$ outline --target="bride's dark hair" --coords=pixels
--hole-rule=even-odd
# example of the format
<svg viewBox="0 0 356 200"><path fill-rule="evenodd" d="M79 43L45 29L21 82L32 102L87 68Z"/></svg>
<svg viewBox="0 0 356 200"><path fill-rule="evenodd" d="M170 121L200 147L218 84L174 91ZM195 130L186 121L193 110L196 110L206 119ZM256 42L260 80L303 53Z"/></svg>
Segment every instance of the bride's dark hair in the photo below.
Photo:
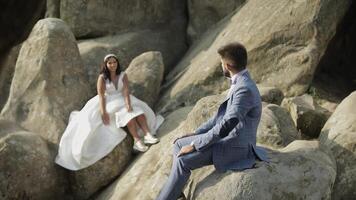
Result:
<svg viewBox="0 0 356 200"><path fill-rule="evenodd" d="M114 56L111 56L107 57L101 65L100 68L100 74L103 74L104 78L105 79L109 79L110 83L112 81L110 75L110 73L107 67L107 63L110 58L116 58L114 59L118 62L117 63L116 75L119 75L121 72L121 66L117 57L113 55Z"/></svg>

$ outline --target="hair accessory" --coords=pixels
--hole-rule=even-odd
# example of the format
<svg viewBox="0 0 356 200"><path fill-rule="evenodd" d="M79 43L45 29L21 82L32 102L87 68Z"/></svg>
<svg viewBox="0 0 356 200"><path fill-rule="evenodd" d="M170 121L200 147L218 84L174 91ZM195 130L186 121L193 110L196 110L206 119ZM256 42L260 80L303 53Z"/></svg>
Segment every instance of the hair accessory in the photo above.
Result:
<svg viewBox="0 0 356 200"><path fill-rule="evenodd" d="M108 58L113 57L117 59L117 56L114 54L109 54L104 57L104 63Z"/></svg>

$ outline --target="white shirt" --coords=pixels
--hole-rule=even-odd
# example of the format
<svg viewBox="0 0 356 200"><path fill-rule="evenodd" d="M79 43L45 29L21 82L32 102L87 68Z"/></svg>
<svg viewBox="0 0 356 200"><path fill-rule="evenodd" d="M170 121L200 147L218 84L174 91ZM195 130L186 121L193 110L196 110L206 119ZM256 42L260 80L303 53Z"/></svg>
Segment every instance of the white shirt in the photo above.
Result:
<svg viewBox="0 0 356 200"><path fill-rule="evenodd" d="M232 91L233 91L233 88L236 83L239 76L241 76L249 70L245 69L236 74L232 76L230 80L231 80L231 84L227 97L228 97L230 96Z"/></svg>

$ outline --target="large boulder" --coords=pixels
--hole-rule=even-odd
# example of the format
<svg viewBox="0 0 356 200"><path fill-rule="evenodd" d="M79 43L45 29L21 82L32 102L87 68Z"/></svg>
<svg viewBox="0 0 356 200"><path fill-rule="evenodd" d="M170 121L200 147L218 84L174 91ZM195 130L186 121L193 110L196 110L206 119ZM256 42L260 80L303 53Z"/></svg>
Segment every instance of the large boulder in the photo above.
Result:
<svg viewBox="0 0 356 200"><path fill-rule="evenodd" d="M103 61L104 56L110 53L114 53L118 56L120 64L123 69L122 70L126 69L129 64L134 58L147 51L158 51L162 53L163 60L165 67L165 73L169 72L177 61L184 53L186 49L186 45L184 41L184 36L175 34L173 29L165 29L163 28L159 30L141 30L110 36L94 39L88 39L79 41L79 47L80 53L89 76L89 83L92 90L92 94L96 93L96 84L100 69L100 65Z"/></svg>
<svg viewBox="0 0 356 200"><path fill-rule="evenodd" d="M163 173L167 173L171 166L166 161L170 159L169 155L171 150L173 138L179 136L169 133L173 132L178 134L178 132L172 131L184 121L188 113L191 111L192 107L185 107L180 109L179 109L166 117L164 122L157 133L161 140L158 144L151 146L149 150L135 159L121 176L101 193L100 193L96 199L128 199L132 200L155 199L160 188L155 187L157 183L163 183L164 179L160 176L156 176L157 172L163 167L165 169Z"/></svg>
<svg viewBox="0 0 356 200"><path fill-rule="evenodd" d="M61 199L70 198L68 187L68 183L64 171L54 164L54 159L55 155L48 144L37 134L26 131L9 121L5 120L0 120L0 199Z"/></svg>
<svg viewBox="0 0 356 200"><path fill-rule="evenodd" d="M296 128L292 119L286 109L274 104L270 104L263 107L261 119L257 132L257 141L258 143L266 145L270 147L277 148L285 147L286 146L293 141L299 139L299 134Z"/></svg>
<svg viewBox="0 0 356 200"><path fill-rule="evenodd" d="M335 162L326 154L318 148L318 142L306 142L301 141L294 142L284 149L270 153L271 160L271 164L259 164L259 169L252 169L241 172L216 173L212 166L202 168L193 172L192 179L187 185L186 194L202 199L286 199L289 197L292 199L321 199L330 197L331 190L336 174L336 169ZM162 135L160 143L152 147L127 169L125 173L116 181L99 195L97 199L155 199L166 181L170 171L172 162L173 140L182 134L193 131L213 113L224 99L224 95L217 95L208 97L201 99L188 115L185 121L180 123L179 127L169 132ZM176 112L172 112L169 116L176 116ZM209 193L210 197L204 195L204 193Z"/></svg>
<svg viewBox="0 0 356 200"><path fill-rule="evenodd" d="M11 49L7 55L5 60L1 63L0 61L0 91L1 95L0 102L0 111L1 111L7 100L10 90L11 83L15 69L17 59L21 46L22 45L17 45Z"/></svg>
<svg viewBox="0 0 356 200"><path fill-rule="evenodd" d="M156 0L149 1L135 0L127 1L123 0L89 1L81 1L61 0L60 5L60 17L69 24L76 37L96 37L116 33L149 28L160 27L167 25L172 25L172 28L184 35L187 20L185 14L186 5L185 1L178 1Z"/></svg>
<svg viewBox="0 0 356 200"><path fill-rule="evenodd" d="M45 17L56 18L60 18L60 0L47 0L46 3L46 10Z"/></svg>
<svg viewBox="0 0 356 200"><path fill-rule="evenodd" d="M335 111L326 123L321 132L319 139L322 146L332 156L336 159L337 167L337 177L333 188L332 199L338 200L345 199L354 199L356 195L356 172L355 168L356 164L356 103L356 92L353 92L341 102Z"/></svg>
<svg viewBox="0 0 356 200"><path fill-rule="evenodd" d="M126 70L126 73L128 77L130 88L131 93L136 97L142 100L147 103L150 107L154 107L153 106L157 100L160 90L161 83L163 79L164 71L164 67L162 55L160 52L147 52L140 55L133 60L132 61L129 66Z"/></svg>
<svg viewBox="0 0 356 200"><path fill-rule="evenodd" d="M4 118L16 122L23 127L35 133L41 134L48 141L58 144L61 136L66 126L70 112L81 107L88 98L89 90L86 76L84 72L84 68L74 36L67 25L60 19L49 18L38 21L29 37L22 45L17 62L8 100L1 113Z"/></svg>
<svg viewBox="0 0 356 200"><path fill-rule="evenodd" d="M202 68L200 67L194 71L189 68L187 70L180 73L175 76L171 76L171 74L167 75L165 84L161 88L162 94L156 106L156 110L161 114L166 115L173 111L177 108L187 106L191 106L195 104L198 100L204 97L222 92L229 88L230 84L228 80L223 75L221 67L200 69ZM173 72L177 69L175 68L172 72ZM219 65L217 61L216 65ZM201 65L205 67L205 64Z"/></svg>
<svg viewBox="0 0 356 200"><path fill-rule="evenodd" d="M312 79L316 68L329 42L335 34L336 27L352 3L348 0L337 1L329 0L321 1L317 0L307 1L287 1L273 0L269 1L249 0L232 16L227 16L205 35L197 44L193 45L189 51L167 78L163 95L159 103L158 109L163 113L172 111L185 101L185 105L192 105L203 97L227 89L223 84L221 73L220 59L216 50L227 43L238 41L245 45L249 54L248 67L254 80L259 83L280 88L286 96L299 95L307 90Z"/></svg>
<svg viewBox="0 0 356 200"><path fill-rule="evenodd" d="M189 199L203 200L204 199L222 199L226 200L241 199L259 199L263 200L284 199L302 199L306 200L325 199L330 199L336 174L336 168L334 160L321 150L317 141L295 141L280 151L270 152L269 155L273 161L269 163L259 163L259 167L238 172L230 171L226 173L219 173L211 166L194 171L186 188L185 193Z"/></svg>
<svg viewBox="0 0 356 200"><path fill-rule="evenodd" d="M283 100L284 96L283 92L279 89L276 87L265 86L261 85L257 85L261 96L262 101L268 103L279 105L280 105Z"/></svg>
<svg viewBox="0 0 356 200"><path fill-rule="evenodd" d="M309 138L317 138L319 135L322 128L329 117L330 117L331 113L327 110L318 105L314 100L313 97L305 93L304 95L296 97L287 98L282 101L282 106L288 110L297 128L301 132L304 137Z"/></svg>
<svg viewBox="0 0 356 200"><path fill-rule="evenodd" d="M75 199L87 199L101 189L106 186L110 183L122 173L131 160L132 156L132 149L133 141L131 137L127 136L120 144L115 147L113 151L103 158L94 164L84 169L76 171L69 171L69 177L70 185Z"/></svg>
<svg viewBox="0 0 356 200"><path fill-rule="evenodd" d="M223 1L217 0L202 1L198 0L188 0L189 23L187 29L188 39L193 42L199 39L203 33L217 23L226 16L235 11L236 13L236 9L242 6L247 0L227 0Z"/></svg>

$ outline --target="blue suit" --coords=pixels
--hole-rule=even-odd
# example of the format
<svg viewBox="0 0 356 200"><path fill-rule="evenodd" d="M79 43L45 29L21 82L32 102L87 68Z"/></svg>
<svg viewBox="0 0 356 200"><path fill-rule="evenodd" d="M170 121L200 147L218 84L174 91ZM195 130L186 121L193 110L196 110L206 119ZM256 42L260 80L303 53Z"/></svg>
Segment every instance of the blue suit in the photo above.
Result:
<svg viewBox="0 0 356 200"><path fill-rule="evenodd" d="M261 100L259 92L254 82L246 70L236 78L234 83L231 87L229 94L226 100L220 105L217 113L195 131L195 135L177 140L174 146L173 161L172 170L168 180L157 199L162 200L174 200L178 198L190 176L192 170L208 165L213 164L218 171L235 170L240 170L253 167L256 159L267 161L266 153L262 148L256 147L256 133L261 116L262 108ZM191 144L193 140L196 151L179 157L176 156L183 146Z"/></svg>

